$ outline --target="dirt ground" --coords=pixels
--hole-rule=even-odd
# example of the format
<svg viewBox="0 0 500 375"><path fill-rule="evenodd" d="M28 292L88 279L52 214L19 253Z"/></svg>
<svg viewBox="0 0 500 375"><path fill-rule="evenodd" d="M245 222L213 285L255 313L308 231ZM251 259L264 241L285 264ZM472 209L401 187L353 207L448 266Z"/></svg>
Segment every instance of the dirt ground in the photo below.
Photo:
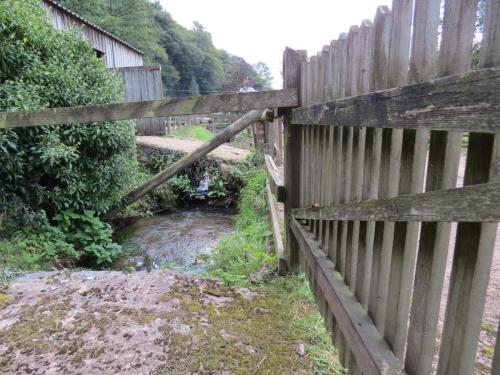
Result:
<svg viewBox="0 0 500 375"><path fill-rule="evenodd" d="M0 374L252 374L309 374L307 361L297 349L302 344L289 335L290 318L282 320L282 301L243 288L230 289L214 281L186 277L173 270L134 273L83 271L70 273L58 272L46 272L27 275L12 282L0 295Z"/></svg>
<svg viewBox="0 0 500 375"><path fill-rule="evenodd" d="M204 143L200 141L154 136L137 136L136 139L137 144L142 145L158 147L178 151L183 151L188 153L193 151L198 147ZM230 161L236 161L234 162L242 161L249 153L250 151L223 144L209 154L215 157Z"/></svg>

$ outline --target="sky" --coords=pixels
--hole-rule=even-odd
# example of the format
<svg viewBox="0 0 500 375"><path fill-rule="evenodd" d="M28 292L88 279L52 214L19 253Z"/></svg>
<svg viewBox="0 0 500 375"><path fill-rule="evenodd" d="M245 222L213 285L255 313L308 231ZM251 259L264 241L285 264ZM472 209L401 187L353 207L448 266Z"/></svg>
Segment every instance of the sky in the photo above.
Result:
<svg viewBox="0 0 500 375"><path fill-rule="evenodd" d="M160 0L163 6L177 22L190 29L194 21L198 21L212 34L214 45L231 53L242 57L250 63L265 62L271 70L274 78L273 87L277 89L282 87L281 69L282 53L286 46L296 49L304 49L308 51L308 56L315 54L342 32L348 32L351 25L359 25L363 19L373 20L378 5L391 5L392 1L388 0L253 0L249 1L233 0Z"/></svg>

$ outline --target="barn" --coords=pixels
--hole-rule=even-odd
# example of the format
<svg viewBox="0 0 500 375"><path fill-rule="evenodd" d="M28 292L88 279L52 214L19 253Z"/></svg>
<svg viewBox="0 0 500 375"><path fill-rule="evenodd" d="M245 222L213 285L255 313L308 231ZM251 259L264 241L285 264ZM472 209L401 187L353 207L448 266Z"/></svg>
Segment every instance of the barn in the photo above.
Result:
<svg viewBox="0 0 500 375"><path fill-rule="evenodd" d="M67 31L71 28L79 28L82 32L82 36L89 41L99 58L103 59L107 67L116 71L123 78L126 89L124 100L129 102L136 101L154 100L163 98L163 92L160 65L144 66L144 53L130 44L87 20L53 0L41 0L42 5L49 15L55 30ZM141 135L165 135L165 119L159 118L157 119L144 119L136 121L137 132Z"/></svg>

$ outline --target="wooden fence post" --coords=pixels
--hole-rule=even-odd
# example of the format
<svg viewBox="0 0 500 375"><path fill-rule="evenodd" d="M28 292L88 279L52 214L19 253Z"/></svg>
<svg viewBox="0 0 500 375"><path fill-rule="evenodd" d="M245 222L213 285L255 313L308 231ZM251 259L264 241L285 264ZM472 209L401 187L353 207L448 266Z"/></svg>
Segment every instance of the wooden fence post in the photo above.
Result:
<svg viewBox="0 0 500 375"><path fill-rule="evenodd" d="M284 170L284 176L286 196L285 205L285 254L287 261L288 271L293 272L299 271L299 248L298 243L292 232L290 224L290 210L300 206L300 169L301 129L297 126L291 126L291 114L288 109L284 114L285 163ZM300 73L301 61L306 58L306 51L296 51L287 47L284 52L283 59L283 88L296 88L300 91Z"/></svg>

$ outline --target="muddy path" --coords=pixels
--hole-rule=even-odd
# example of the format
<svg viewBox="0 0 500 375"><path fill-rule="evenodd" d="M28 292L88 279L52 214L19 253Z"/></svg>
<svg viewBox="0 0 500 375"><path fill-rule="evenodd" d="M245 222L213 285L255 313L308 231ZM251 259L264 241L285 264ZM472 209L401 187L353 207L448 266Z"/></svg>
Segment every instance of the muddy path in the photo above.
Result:
<svg viewBox="0 0 500 375"><path fill-rule="evenodd" d="M180 151L190 153L204 143L201 141L153 136L137 136L136 139L137 144L140 145L161 148L176 151ZM208 154L210 155L227 161L239 162L244 160L250 151L226 145L221 145L216 149Z"/></svg>

